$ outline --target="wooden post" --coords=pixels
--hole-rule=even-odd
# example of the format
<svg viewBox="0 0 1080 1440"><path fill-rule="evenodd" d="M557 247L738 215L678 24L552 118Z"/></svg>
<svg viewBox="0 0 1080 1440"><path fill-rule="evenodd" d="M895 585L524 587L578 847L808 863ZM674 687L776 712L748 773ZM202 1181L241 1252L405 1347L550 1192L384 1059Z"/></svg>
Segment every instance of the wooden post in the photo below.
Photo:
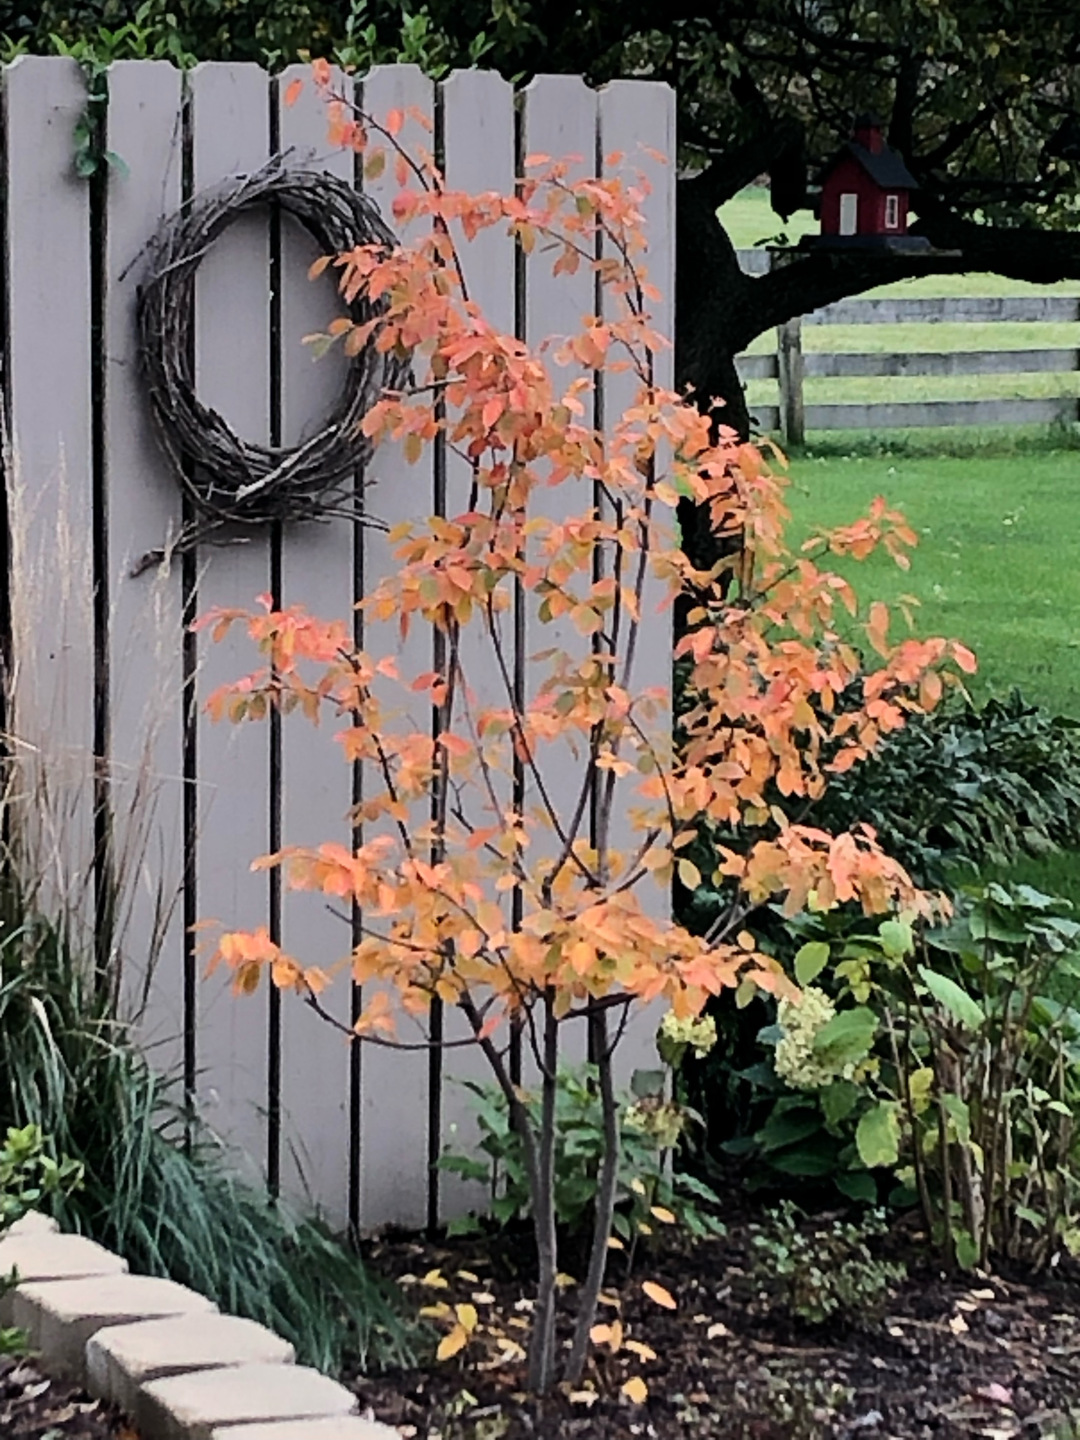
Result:
<svg viewBox="0 0 1080 1440"><path fill-rule="evenodd" d="M804 364L801 341L801 317L797 317L777 327L777 342L780 422L783 441L787 445L801 445L805 443L805 413L803 388Z"/></svg>

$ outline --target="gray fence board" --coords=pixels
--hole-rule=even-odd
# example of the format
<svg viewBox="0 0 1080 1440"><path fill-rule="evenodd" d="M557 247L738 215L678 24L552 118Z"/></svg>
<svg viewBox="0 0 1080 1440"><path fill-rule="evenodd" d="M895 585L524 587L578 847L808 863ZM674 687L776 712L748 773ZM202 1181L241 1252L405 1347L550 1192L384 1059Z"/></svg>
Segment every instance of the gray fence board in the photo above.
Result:
<svg viewBox="0 0 1080 1440"><path fill-rule="evenodd" d="M974 374L1067 373L1080 368L1080 350L1063 348L991 351L920 352L886 354L864 353L807 353L804 358L805 375L816 377L884 376L940 376Z"/></svg>
<svg viewBox="0 0 1080 1440"><path fill-rule="evenodd" d="M578 76L536 76L523 96L522 133L524 155L580 156L569 178L595 177L598 115L597 94ZM554 254L541 245L524 259L525 299L525 338L533 345L555 342L547 352L548 371L556 388L564 390L577 378L593 376L580 367L557 364L553 352L559 339L579 330L582 317L595 309L595 275L584 265L573 275L553 276ZM526 698L534 698L549 667L530 665L530 656L554 647L584 658L591 646L566 615L542 625L533 602L525 603L523 663ZM535 760L545 791L562 815L573 815L579 796L582 776L569 742L564 737L539 749ZM543 512L559 523L592 508L592 481L566 482L549 492ZM570 1063L584 1062L587 1052L583 1025L564 1030L561 1040L563 1057ZM556 857L562 846L544 819L537 819L533 854ZM527 813L543 817L543 803L536 780L525 774L524 790ZM535 1076L538 1069L526 1036L524 1073ZM595 393L581 396L587 415L596 401Z"/></svg>
<svg viewBox="0 0 1080 1440"><path fill-rule="evenodd" d="M365 1226L395 1220L407 1225L423 1225L427 1218L428 1173L427 1136L430 1097L428 1056L421 1052L395 1052L375 1046L363 1046L360 1055L362 1073L360 1131L361 1178L360 1215ZM435 503L434 451L430 447L416 464L408 464L399 444L380 445L369 467L370 488L364 493L367 510L391 526L432 513ZM433 120L436 100L432 82L414 65L375 68L361 83L365 111L383 121L390 111L415 109ZM402 641L395 621L384 623L365 622L365 645L372 655L394 655L403 676L416 675L433 666L432 635L416 624ZM394 568L392 549L381 532L371 528L363 534L364 585L369 590ZM426 696L403 696L399 686L385 685L386 700L401 714L401 722L430 733L431 711ZM397 188L391 163L379 178L365 182L365 189L387 216ZM401 134L403 144L431 148L435 140L415 119L406 119ZM411 1022L399 1020L400 1037L413 1042L422 1038ZM371 774L372 788L383 789L379 775ZM369 826L364 829L364 840L373 838L377 828ZM406 241L415 235L411 227L401 232ZM372 987L365 987L365 1000L370 1000Z"/></svg>
<svg viewBox="0 0 1080 1440"><path fill-rule="evenodd" d="M513 87L492 71L458 70L441 86L446 185L477 194L494 191L504 195L512 190L516 171L514 97ZM459 231L455 237L469 294L490 322L506 333L514 332L516 319L515 244L502 224L481 231L472 241ZM488 1080L488 1064L477 1047L446 1051L441 1067L447 1082L442 1087L441 1147L468 1148L479 1136L474 1109L461 1085L466 1080ZM474 708L506 704L508 698L496 669L490 641L471 628L462 635L462 661L473 688L471 703ZM470 464L446 447L446 515L453 517L472 508L473 473ZM484 1188L447 1173L441 1181L444 1214L451 1216L486 1204ZM509 664L516 664L513 615L500 616L500 640ZM452 1039L466 1038L471 1032L463 1016L451 1008L445 1017L446 1035ZM513 801L510 775L492 778L500 803L506 809ZM508 892L498 897L511 924L511 900ZM459 730L466 728L463 714L453 720ZM495 823L497 816L481 816L481 823Z"/></svg>
<svg viewBox="0 0 1080 1440"><path fill-rule="evenodd" d="M642 172L651 188L640 206L646 221L649 249L642 265L661 298L649 304L658 331L665 335L673 334L674 296L674 232L662 219L674 210L676 147L674 92L662 83L639 88L633 81L613 81L600 91L600 153L605 174ZM671 695L671 610L659 608L665 592L650 574L646 577L641 610L642 628L629 687L634 693L653 686ZM621 1083L628 1083L631 1071L655 1055L653 1040L659 1016L656 1006L639 1011L628 1026L624 1044L616 1056ZM604 376L604 416L613 425L634 396L637 382L626 372ZM618 812L613 819L613 839L617 848L628 849L641 839L631 828L626 810L634 803L624 787L619 793ZM673 350L665 347L654 356L654 376L659 386L670 389L673 383ZM658 889L644 889L641 903L658 915L668 903ZM672 515L660 513L653 517L659 525L670 529ZM613 163L611 157L620 153L626 158Z"/></svg>
<svg viewBox="0 0 1080 1440"><path fill-rule="evenodd" d="M806 407L806 430L874 430L950 426L980 426L1069 423L1078 419L1078 403L1074 397L1048 399L976 400L866 404L810 405ZM779 423L779 407L767 404L750 406L751 413L762 431L776 430Z"/></svg>
<svg viewBox="0 0 1080 1440"><path fill-rule="evenodd" d="M348 1220L349 1128L349 1049L347 1041L293 996L283 996L281 1015L281 1148L283 1189L297 1197L309 1190L321 1198L330 1222L344 1227ZM323 331L342 310L332 271L313 283L307 273L320 252L309 232L285 213L280 220L280 310L281 442L288 447L302 442L320 427L329 397L344 383L348 362L337 346L317 362L303 342L305 335ZM349 845L350 772L327 717L318 728L299 715L284 718L281 730L281 831L283 844L316 845L327 839ZM283 528L280 545L281 602L300 605L321 618L347 617L354 602L354 525L343 517L315 525ZM319 169L352 183L355 157L352 151L328 148L326 107L311 82L309 67L297 65L283 72L276 85L280 148L295 166ZM349 954L350 927L329 910L321 894L284 889L282 895L282 942L288 952L331 966ZM351 1012L350 985L341 981L323 995L324 1006L344 1024ZM295 105L282 104L291 80L305 82ZM351 92L351 80L336 74L334 86Z"/></svg>
<svg viewBox="0 0 1080 1440"><path fill-rule="evenodd" d="M12 616L21 669L14 721L22 740L26 784L50 783L49 793L36 796L28 815L42 864L51 868L44 896L75 914L93 882L93 710L80 698L94 693L91 293L90 211L88 189L73 167L73 130L85 104L82 76L74 60L21 56L5 74L7 323L7 379L14 472L10 502L13 561Z"/></svg>
<svg viewBox="0 0 1080 1440"><path fill-rule="evenodd" d="M845 300L814 311L803 318L806 325L859 325L1014 322L1074 322L1080 319L1080 298L1060 295L1027 295L1014 297L986 297L855 299Z"/></svg>
<svg viewBox="0 0 1080 1440"><path fill-rule="evenodd" d="M266 443L269 439L269 237L267 217L255 214L241 217L223 233L201 263L197 280L196 379L202 401L219 409L238 434ZM267 874L250 872L241 857L255 858L269 849L269 726L261 724L238 727L200 722L198 741L198 784L201 801L197 856L197 894L200 914L231 929L269 923ZM267 1154L267 1107L268 1029L266 991L252 1004L232 995L228 977L220 973L199 986L198 1093L203 1111L263 1172ZM258 168L270 155L268 78L259 67L249 64L207 63L191 72L193 180L196 192L233 175ZM199 612L218 606L252 608L255 596L272 589L268 538L262 534L245 543L200 548ZM201 634L198 688L200 707L215 689L258 667L247 636L237 629L220 645Z"/></svg>
<svg viewBox="0 0 1080 1440"><path fill-rule="evenodd" d="M152 1047L156 1065L171 1075L182 1073L184 1019L184 943L180 897L183 868L182 719L181 566L167 562L155 573L133 577L132 565L176 536L181 519L177 482L154 434L140 368L135 302L143 248L163 217L181 203L181 75L152 61L124 61L114 66L109 75L108 144L124 161L125 169L109 175L105 232L104 383L105 455L109 490L124 496L124 504L108 506L110 770L118 870L138 873L129 913L120 917L120 933L139 937L125 955L128 1000L141 1014L140 1036Z"/></svg>

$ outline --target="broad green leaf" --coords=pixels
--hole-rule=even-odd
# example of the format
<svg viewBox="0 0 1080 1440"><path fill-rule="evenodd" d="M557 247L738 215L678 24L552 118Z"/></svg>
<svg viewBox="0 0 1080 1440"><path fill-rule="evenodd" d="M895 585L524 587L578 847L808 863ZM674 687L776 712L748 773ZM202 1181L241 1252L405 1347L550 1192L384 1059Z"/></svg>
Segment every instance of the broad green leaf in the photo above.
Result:
<svg viewBox="0 0 1080 1440"><path fill-rule="evenodd" d="M897 1105L893 1102L882 1102L861 1116L856 1132L856 1144L860 1158L868 1168L896 1165L899 1155L900 1124Z"/></svg>
<svg viewBox="0 0 1080 1440"><path fill-rule="evenodd" d="M828 943L820 941L812 941L803 945L796 954L794 961L796 978L801 986L807 986L819 975L829 961L830 955L830 947Z"/></svg>
<svg viewBox="0 0 1080 1440"><path fill-rule="evenodd" d="M855 1171L836 1176L835 1183L838 1189L847 1197L858 1202L872 1204L877 1200L877 1186L872 1176L867 1171Z"/></svg>
<svg viewBox="0 0 1080 1440"><path fill-rule="evenodd" d="M898 959L912 951L914 947L914 940L911 925L905 921L893 919L885 921L879 926L879 936L883 951L888 957Z"/></svg>
<svg viewBox="0 0 1080 1440"><path fill-rule="evenodd" d="M820 1092L820 1101L827 1123L831 1125L835 1125L847 1118L852 1112L858 1102L861 1092L859 1087L850 1081L840 1080L829 1085Z"/></svg>
<svg viewBox="0 0 1080 1440"><path fill-rule="evenodd" d="M980 1029L985 1019L983 1011L976 1001L951 978L931 970L925 966L919 966L919 973L927 988L938 1002L961 1024L973 1031Z"/></svg>
<svg viewBox="0 0 1080 1440"><path fill-rule="evenodd" d="M815 1036L813 1048L815 1055L839 1068L865 1058L873 1042L877 1027L877 1018L873 1011L865 1007L855 1007L838 1012Z"/></svg>

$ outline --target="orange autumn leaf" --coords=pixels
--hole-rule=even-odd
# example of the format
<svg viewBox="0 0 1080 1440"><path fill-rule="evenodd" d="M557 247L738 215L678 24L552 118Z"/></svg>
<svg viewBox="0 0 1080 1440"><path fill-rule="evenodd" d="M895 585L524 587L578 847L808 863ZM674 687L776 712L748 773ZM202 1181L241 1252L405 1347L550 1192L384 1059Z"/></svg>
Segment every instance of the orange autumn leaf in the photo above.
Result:
<svg viewBox="0 0 1080 1440"><path fill-rule="evenodd" d="M663 1308L671 1310L677 1309L677 1303L668 1290L656 1282L646 1281L642 1283L643 1293L652 1301Z"/></svg>

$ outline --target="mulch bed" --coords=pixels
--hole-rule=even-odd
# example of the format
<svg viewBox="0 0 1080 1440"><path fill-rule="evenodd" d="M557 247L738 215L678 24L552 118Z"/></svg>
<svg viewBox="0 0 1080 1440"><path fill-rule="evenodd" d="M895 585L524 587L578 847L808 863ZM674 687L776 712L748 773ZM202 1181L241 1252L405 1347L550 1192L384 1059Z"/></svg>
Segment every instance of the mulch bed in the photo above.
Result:
<svg viewBox="0 0 1080 1440"><path fill-rule="evenodd" d="M552 1440L556 1437L749 1440L1014 1440L1080 1440L1080 1274L1057 1272L1041 1279L943 1275L914 1265L880 1320L816 1329L800 1328L770 1313L747 1275L747 1225L737 1221L725 1239L684 1247L673 1241L639 1258L629 1279L623 1257L614 1256L601 1321L622 1320L624 1342L617 1353L600 1346L586 1385L574 1395L561 1390L539 1406L523 1395L523 1354L529 1320L528 1246L524 1239L450 1240L438 1246L399 1238L375 1246L374 1263L398 1278L420 1306L472 1304L480 1317L473 1341L459 1356L412 1371L351 1380L365 1410L417 1440ZM645 1280L660 1283L677 1303L674 1312L657 1306L641 1289ZM635 1404L621 1389L634 1376L645 1381L649 1395ZM434 1319L436 1339L451 1322Z"/></svg>
<svg viewBox="0 0 1080 1440"><path fill-rule="evenodd" d="M125 1425L112 1409L90 1398L78 1387L52 1381L37 1370L32 1361L0 1356L0 1435L5 1440L138 1440L136 1433Z"/></svg>

